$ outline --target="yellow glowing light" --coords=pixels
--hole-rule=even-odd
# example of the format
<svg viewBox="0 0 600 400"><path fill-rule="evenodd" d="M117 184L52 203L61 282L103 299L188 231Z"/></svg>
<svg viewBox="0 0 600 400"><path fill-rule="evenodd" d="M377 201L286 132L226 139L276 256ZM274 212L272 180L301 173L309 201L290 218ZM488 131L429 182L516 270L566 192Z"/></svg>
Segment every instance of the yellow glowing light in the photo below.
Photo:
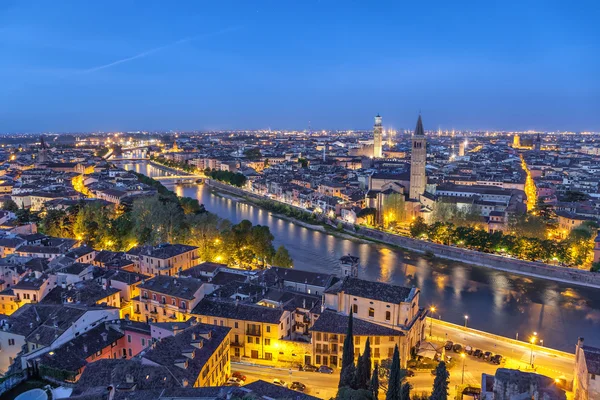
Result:
<svg viewBox="0 0 600 400"><path fill-rule="evenodd" d="M223 260L223 257L219 255L220 256L218 256L214 259L218 262Z"/></svg>
<svg viewBox="0 0 600 400"><path fill-rule="evenodd" d="M466 356L465 353L461 353L460 355L462 359L463 357L463 360Z"/></svg>
<svg viewBox="0 0 600 400"><path fill-rule="evenodd" d="M436 311L436 307L435 306L431 306L430 309L430 310L432 313Z"/></svg>

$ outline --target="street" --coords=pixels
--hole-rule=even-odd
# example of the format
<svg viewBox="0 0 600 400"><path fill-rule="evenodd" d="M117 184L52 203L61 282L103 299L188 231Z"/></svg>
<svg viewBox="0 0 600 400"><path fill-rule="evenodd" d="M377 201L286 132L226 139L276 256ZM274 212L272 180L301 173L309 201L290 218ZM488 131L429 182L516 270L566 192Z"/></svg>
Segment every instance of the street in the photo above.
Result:
<svg viewBox="0 0 600 400"><path fill-rule="evenodd" d="M307 372L296 369L279 368L231 362L231 371L235 371L240 372L247 377L246 383L250 383L257 380L263 380L270 383L276 378L280 379L289 384L294 381L302 382L307 388L306 393L313 396L325 399L335 397L339 380L339 373L330 374L326 374L315 372Z"/></svg>
<svg viewBox="0 0 600 400"><path fill-rule="evenodd" d="M502 355L506 361L502 363L501 367L516 369L532 372L529 361L533 360L534 372L553 378L566 378L567 383L573 379L574 361L574 355L569 357L558 355L540 346L534 346L533 352L530 343L523 342L518 344L500 340L496 340L478 334L472 331L466 332L460 328L434 322L432 333L434 342L442 344L449 340L464 346L469 345L474 348ZM498 366L487 362L477 360L473 357L467 356L465 360L465 381L467 381L467 372L474 373L493 373ZM461 357L457 354L450 351L446 354L457 358ZM429 333L431 319L428 319L427 334Z"/></svg>
<svg viewBox="0 0 600 400"><path fill-rule="evenodd" d="M513 343L484 336L472 331L465 332L461 327L450 326L434 321L432 328L432 342L443 345L447 339L464 346L469 345L474 348L502 355L504 359L500 366L468 355L464 359L464 383L472 386L481 387L481 373L493 375L498 367L518 369L523 371L534 372L553 378L565 378L566 382L571 382L573 378L574 356L560 355L536 345L532 353L532 346L527 343ZM300 371L296 369L281 368L232 362L232 371L237 371L247 376L246 384L260 379L272 383L274 378L278 378L289 384L294 381L299 381L307 386L306 393L316 397L327 399L335 396L339 379L339 373L328 374ZM430 371L416 371L414 376L407 379L413 386L412 393L431 392L434 377ZM456 364L450 371L450 394L453 395L456 387L463 382L463 359L451 350L445 353L456 360ZM380 398L385 396L383 389L380 393ZM535 368L529 367L532 359ZM428 322L427 335L430 327Z"/></svg>

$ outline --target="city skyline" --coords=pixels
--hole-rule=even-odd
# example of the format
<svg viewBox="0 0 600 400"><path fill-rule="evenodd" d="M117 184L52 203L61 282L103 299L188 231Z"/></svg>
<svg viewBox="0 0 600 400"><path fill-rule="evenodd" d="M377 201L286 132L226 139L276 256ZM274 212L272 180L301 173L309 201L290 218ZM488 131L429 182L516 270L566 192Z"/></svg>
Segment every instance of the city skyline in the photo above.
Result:
<svg viewBox="0 0 600 400"><path fill-rule="evenodd" d="M236 2L223 6L179 3L175 9L154 2L141 9L139 5L110 3L103 8L92 4L65 4L36 3L3 5L0 47L6 56L0 72L4 79L4 95L0 97L0 132L72 132L144 130L307 129L310 123L314 129L368 129L374 115L381 113L388 126L411 128L420 109L426 118L428 130L599 131L600 79L594 68L600 57L594 50L599 40L592 23L597 13L591 2L578 8L542 3L490 5L472 4L452 9L436 6L382 4L377 7L340 8L335 4L277 5Z"/></svg>

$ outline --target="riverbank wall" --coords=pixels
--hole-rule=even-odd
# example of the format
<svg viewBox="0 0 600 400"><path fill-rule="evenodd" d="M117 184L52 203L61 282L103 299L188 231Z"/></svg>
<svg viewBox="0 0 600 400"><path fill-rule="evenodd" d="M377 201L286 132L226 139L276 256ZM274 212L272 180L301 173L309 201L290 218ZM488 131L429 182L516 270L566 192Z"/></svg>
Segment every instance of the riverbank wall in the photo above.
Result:
<svg viewBox="0 0 600 400"><path fill-rule="evenodd" d="M589 287L600 288L600 273L594 273L589 271L563 267L554 266L542 263L515 259L493 254L479 252L467 249L444 245L389 233L361 226L356 229L355 225L343 223L343 232L357 239L364 239L399 247L407 250L424 254L432 254L436 257L494 269L520 275L545 279ZM206 178L206 184L217 189L242 197L260 201L265 200L265 197L219 182ZM319 225L312 225L283 216L282 218L292 221L308 228L323 231L323 227Z"/></svg>
<svg viewBox="0 0 600 400"><path fill-rule="evenodd" d="M484 253L462 248L454 247L392 234L378 230L361 227L356 231L352 225L352 229L359 236L394 245L424 254L432 254L436 257L462 262L517 274L547 279L584 286L600 288L600 274L584 270L553 266L547 264L510 258L488 253Z"/></svg>

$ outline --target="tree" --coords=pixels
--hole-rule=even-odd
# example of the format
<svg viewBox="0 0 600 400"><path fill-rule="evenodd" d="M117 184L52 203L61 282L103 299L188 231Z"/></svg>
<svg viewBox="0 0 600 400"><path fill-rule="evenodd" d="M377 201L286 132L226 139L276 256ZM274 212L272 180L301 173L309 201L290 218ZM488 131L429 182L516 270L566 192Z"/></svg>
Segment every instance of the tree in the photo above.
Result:
<svg viewBox="0 0 600 400"><path fill-rule="evenodd" d="M200 204L198 200L192 198L184 197L179 198L179 202L185 214L198 214L202 213L206 211L204 205Z"/></svg>
<svg viewBox="0 0 600 400"><path fill-rule="evenodd" d="M259 148L249 148L251 149L246 149L244 152L244 156L249 159L252 160L256 160L261 158L262 156L262 154Z"/></svg>
<svg viewBox="0 0 600 400"><path fill-rule="evenodd" d="M357 215L357 218L363 218L365 221L367 225L369 225L373 226L375 223L375 218L377 211L375 208L364 208L359 211Z"/></svg>
<svg viewBox="0 0 600 400"><path fill-rule="evenodd" d="M400 392L400 399L403 400L410 400L410 395L411 387L410 383L406 382L402 384Z"/></svg>
<svg viewBox="0 0 600 400"><path fill-rule="evenodd" d="M372 374L368 389L370 390L373 395L373 396L376 400L378 398L379 388L379 367L376 363L372 373Z"/></svg>
<svg viewBox="0 0 600 400"><path fill-rule="evenodd" d="M349 315L347 333L344 342L343 347L342 362L340 375L339 388L346 387L355 387L355 382L356 368L354 364L354 349L353 326L353 312L351 311Z"/></svg>
<svg viewBox="0 0 600 400"><path fill-rule="evenodd" d="M571 190L567 191L566 192L563 199L567 202L582 202L588 200L588 195L584 193L576 191L569 191Z"/></svg>
<svg viewBox="0 0 600 400"><path fill-rule="evenodd" d="M430 399L431 400L448 400L449 377L450 375L446 368L446 364L442 360L436 368L436 375L434 380L432 393Z"/></svg>
<svg viewBox="0 0 600 400"><path fill-rule="evenodd" d="M50 236L63 238L67 238L72 236L71 224L69 217L65 211L59 210L48 210L43 218L40 222L39 227L42 232Z"/></svg>
<svg viewBox="0 0 600 400"><path fill-rule="evenodd" d="M453 217L453 223L458 226L463 226L476 227L482 225L483 220L479 211L474 205L468 207L457 211Z"/></svg>
<svg viewBox="0 0 600 400"><path fill-rule="evenodd" d="M514 235L518 237L525 237L543 239L547 237L547 226L542 217L537 216L530 214L516 214L511 217L509 221L509 228Z"/></svg>
<svg viewBox="0 0 600 400"><path fill-rule="evenodd" d="M298 158L298 163L300 163L302 169L303 168L307 168L308 166L308 160L304 158Z"/></svg>
<svg viewBox="0 0 600 400"><path fill-rule="evenodd" d="M428 227L423 218L424 217L418 216L415 220L411 222L410 227L410 233L413 238L421 237L423 235L427 233Z"/></svg>
<svg viewBox="0 0 600 400"><path fill-rule="evenodd" d="M403 194L397 193L391 193L385 197L382 206L381 212L383 217L382 219L385 227L389 227L391 225L405 220L405 199Z"/></svg>
<svg viewBox="0 0 600 400"><path fill-rule="evenodd" d="M279 246L272 259L271 262L272 265L287 268L293 268L293 261L288 252L286 248L283 245Z"/></svg>
<svg viewBox="0 0 600 400"><path fill-rule="evenodd" d="M11 199L7 199L2 202L2 206L1 208L7 211L12 212L14 213L18 211L19 209L18 205Z"/></svg>
<svg viewBox="0 0 600 400"><path fill-rule="evenodd" d="M597 224L593 221L587 221L571 231L566 241L570 250L572 262L578 265L589 265L592 261L594 242L597 229Z"/></svg>
<svg viewBox="0 0 600 400"><path fill-rule="evenodd" d="M266 261L271 259L275 252L273 245L274 236L272 235L268 226L255 225L251 228L249 237L248 238L248 247L254 252L254 256L260 260L262 265L264 266Z"/></svg>
<svg viewBox="0 0 600 400"><path fill-rule="evenodd" d="M339 389L336 395L335 399L338 400L377 400L377 398L373 396L372 392L366 389L355 389L346 386Z"/></svg>
<svg viewBox="0 0 600 400"><path fill-rule="evenodd" d="M405 373L400 367L400 363L399 350L397 344L394 350L388 383L388 387L386 395L386 400L402 400L401 396L401 392L402 382L405 377Z"/></svg>
<svg viewBox="0 0 600 400"><path fill-rule="evenodd" d="M357 388L362 389L368 389L369 383L371 376L371 351L369 338L367 338L363 354L359 356L358 361L356 375L356 384Z"/></svg>
<svg viewBox="0 0 600 400"><path fill-rule="evenodd" d="M435 203L431 217L431 221L444 223L445 222L451 221L456 212L456 208L453 204L443 201L439 201Z"/></svg>

